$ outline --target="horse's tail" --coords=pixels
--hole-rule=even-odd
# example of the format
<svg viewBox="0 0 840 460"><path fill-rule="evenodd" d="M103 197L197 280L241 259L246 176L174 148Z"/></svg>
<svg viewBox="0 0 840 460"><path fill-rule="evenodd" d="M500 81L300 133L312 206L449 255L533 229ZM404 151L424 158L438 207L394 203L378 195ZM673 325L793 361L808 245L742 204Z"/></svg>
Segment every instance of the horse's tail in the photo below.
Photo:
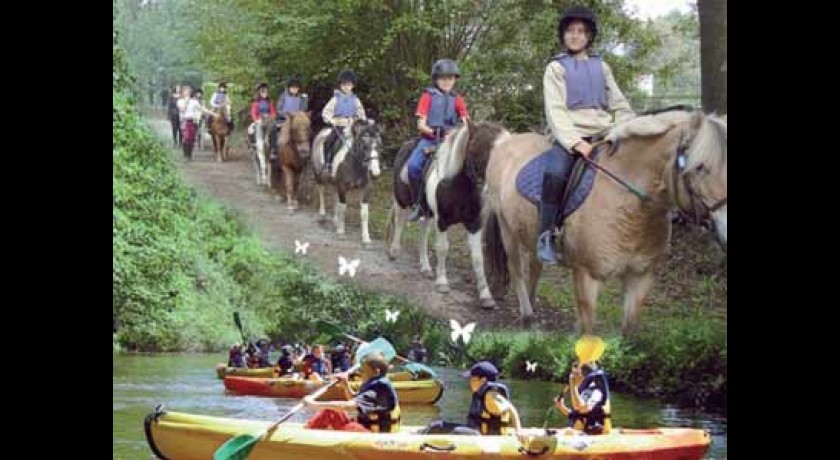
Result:
<svg viewBox="0 0 840 460"><path fill-rule="evenodd" d="M489 203L485 200L485 218L483 232L483 242L485 254L485 270L488 283L491 292L495 298L500 299L504 298L507 293L510 280L507 263L507 257L502 238L500 226L496 212L492 210Z"/></svg>
<svg viewBox="0 0 840 460"><path fill-rule="evenodd" d="M386 221L386 226L384 232L384 241L386 245L390 245L393 235L395 228L395 221L397 213L397 203L392 199L392 205L390 208Z"/></svg>

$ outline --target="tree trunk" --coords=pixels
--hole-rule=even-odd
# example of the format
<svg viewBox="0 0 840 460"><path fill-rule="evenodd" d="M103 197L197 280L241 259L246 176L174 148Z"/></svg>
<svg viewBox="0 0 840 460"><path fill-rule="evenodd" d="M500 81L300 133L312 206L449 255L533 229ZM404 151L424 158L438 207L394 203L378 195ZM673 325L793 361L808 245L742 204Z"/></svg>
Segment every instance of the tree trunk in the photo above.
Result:
<svg viewBox="0 0 840 460"><path fill-rule="evenodd" d="M707 113L716 112L720 114L727 114L727 0L698 0L698 9L701 43L701 90L703 110Z"/></svg>

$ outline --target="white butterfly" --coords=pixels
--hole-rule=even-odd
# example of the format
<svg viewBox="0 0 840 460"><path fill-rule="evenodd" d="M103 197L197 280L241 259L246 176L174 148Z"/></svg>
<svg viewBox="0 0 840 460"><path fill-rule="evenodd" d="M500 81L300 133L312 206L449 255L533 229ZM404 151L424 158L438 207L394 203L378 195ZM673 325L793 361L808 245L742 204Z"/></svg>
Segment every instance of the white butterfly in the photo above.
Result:
<svg viewBox="0 0 840 460"><path fill-rule="evenodd" d="M355 277L356 271L360 264L360 259L354 259L348 262L349 261L342 256L338 256L339 266L339 275L342 276L348 272L350 277Z"/></svg>
<svg viewBox="0 0 840 460"><path fill-rule="evenodd" d="M386 318L387 321L392 322L396 322L400 313L399 309L392 312L386 308L385 312Z"/></svg>
<svg viewBox="0 0 840 460"><path fill-rule="evenodd" d="M295 240L295 254L299 253L305 255L310 244L309 242L302 243L298 240Z"/></svg>
<svg viewBox="0 0 840 460"><path fill-rule="evenodd" d="M475 328L476 324L475 322L469 323L462 327L456 320L452 319L450 321L450 325L452 329L451 334L451 338L453 342L457 342L459 335L461 336L465 344L466 344L470 341L471 335Z"/></svg>
<svg viewBox="0 0 840 460"><path fill-rule="evenodd" d="M526 371L529 372L535 372L538 364L537 362L533 362L533 363L528 360L526 360Z"/></svg>

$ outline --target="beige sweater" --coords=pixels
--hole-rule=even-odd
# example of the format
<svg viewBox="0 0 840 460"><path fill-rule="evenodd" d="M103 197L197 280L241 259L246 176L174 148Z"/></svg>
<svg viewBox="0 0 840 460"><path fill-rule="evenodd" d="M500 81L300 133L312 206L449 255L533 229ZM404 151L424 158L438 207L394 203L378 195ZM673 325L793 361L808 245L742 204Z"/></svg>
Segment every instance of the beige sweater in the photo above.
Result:
<svg viewBox="0 0 840 460"><path fill-rule="evenodd" d="M558 62L552 61L546 68L543 82L546 119L551 142L557 141L568 151L584 137L591 136L616 123L622 122L635 116L627 100L618 87L611 70L607 63L602 61L607 88L608 112L597 108L590 108L570 110L566 105L565 68ZM588 59L588 56L581 56L582 59ZM610 112L614 113L615 121L613 116Z"/></svg>

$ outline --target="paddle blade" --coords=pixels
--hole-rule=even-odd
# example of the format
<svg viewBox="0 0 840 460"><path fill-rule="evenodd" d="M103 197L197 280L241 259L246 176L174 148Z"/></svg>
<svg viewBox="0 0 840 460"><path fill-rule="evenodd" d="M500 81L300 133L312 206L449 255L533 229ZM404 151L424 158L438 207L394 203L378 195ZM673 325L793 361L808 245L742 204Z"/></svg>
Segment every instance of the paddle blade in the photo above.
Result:
<svg viewBox="0 0 840 460"><path fill-rule="evenodd" d="M226 442L217 449L213 456L213 460L245 460L258 441L261 439L261 435L257 436L252 434L242 434L231 439Z"/></svg>
<svg viewBox="0 0 840 460"><path fill-rule="evenodd" d="M396 351L391 343L387 340L381 337L380 337L372 341L361 345L360 345L356 352L355 359L355 365L361 365L362 360L366 355L375 352L381 352L387 361L391 361L396 355Z"/></svg>
<svg viewBox="0 0 840 460"><path fill-rule="evenodd" d="M240 315L238 311L235 311L234 314L234 321L238 329L239 329L241 333L243 329L241 320Z"/></svg>
<svg viewBox="0 0 840 460"><path fill-rule="evenodd" d="M404 367L413 373L417 374L421 374L421 375L425 373L429 375L429 378L434 378L437 376L434 370L427 366L421 363L409 362L404 365Z"/></svg>
<svg viewBox="0 0 840 460"><path fill-rule="evenodd" d="M604 341L599 336L583 335L577 342L575 346L575 352L581 364L588 363L599 359L604 353L606 345Z"/></svg>

